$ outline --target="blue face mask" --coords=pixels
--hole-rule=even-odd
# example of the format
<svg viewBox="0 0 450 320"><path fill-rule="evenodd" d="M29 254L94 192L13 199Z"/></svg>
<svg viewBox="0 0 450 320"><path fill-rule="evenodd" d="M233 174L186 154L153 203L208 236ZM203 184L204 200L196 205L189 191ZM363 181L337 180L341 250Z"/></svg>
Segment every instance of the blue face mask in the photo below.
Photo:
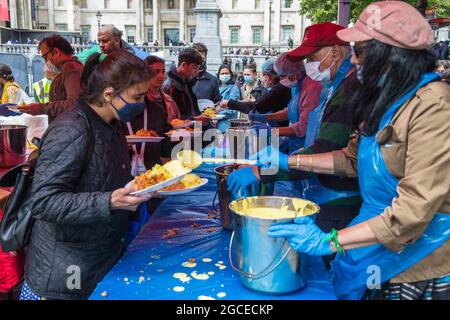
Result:
<svg viewBox="0 0 450 320"><path fill-rule="evenodd" d="M253 77L251 76L244 76L244 82L247 83L252 83L253 81Z"/></svg>
<svg viewBox="0 0 450 320"><path fill-rule="evenodd" d="M111 102L111 104L118 114L121 121L127 123L125 122L129 122L141 114L144 110L145 106L145 102L130 103L128 102L119 95L118 96L125 104L122 108L118 110Z"/></svg>

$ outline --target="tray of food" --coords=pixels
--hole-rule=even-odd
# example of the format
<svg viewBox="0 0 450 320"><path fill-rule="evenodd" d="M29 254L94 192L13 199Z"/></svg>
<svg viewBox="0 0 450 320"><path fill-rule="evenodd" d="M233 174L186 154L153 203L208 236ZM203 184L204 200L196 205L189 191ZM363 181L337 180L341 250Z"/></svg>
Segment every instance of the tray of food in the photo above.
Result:
<svg viewBox="0 0 450 320"><path fill-rule="evenodd" d="M184 177L174 184L173 184L158 191L158 195L165 196L170 196L179 195L191 192L203 186L208 183L208 179L204 178L200 178L197 174L188 173Z"/></svg>
<svg viewBox="0 0 450 320"><path fill-rule="evenodd" d="M161 137L153 130L148 130L140 129L142 130L138 130L135 134L126 136L127 142L130 143L136 143L151 142L155 143L160 142L165 139L163 138L165 137Z"/></svg>
<svg viewBox="0 0 450 320"><path fill-rule="evenodd" d="M165 135L166 135L172 139L176 139L184 137L196 137L202 134L202 131L198 129L190 128L186 128L182 129L177 129L171 130L165 133Z"/></svg>
<svg viewBox="0 0 450 320"><path fill-rule="evenodd" d="M192 120L184 120L178 119L174 119L170 121L171 126L175 129L179 129L186 128L192 125Z"/></svg>
<svg viewBox="0 0 450 320"><path fill-rule="evenodd" d="M157 191L174 184L181 180L184 176L192 171L192 170L183 166L179 160L174 160L162 165L156 164L153 168L138 176L132 181L127 184L126 187L135 187L139 190L130 194L132 195L140 195Z"/></svg>

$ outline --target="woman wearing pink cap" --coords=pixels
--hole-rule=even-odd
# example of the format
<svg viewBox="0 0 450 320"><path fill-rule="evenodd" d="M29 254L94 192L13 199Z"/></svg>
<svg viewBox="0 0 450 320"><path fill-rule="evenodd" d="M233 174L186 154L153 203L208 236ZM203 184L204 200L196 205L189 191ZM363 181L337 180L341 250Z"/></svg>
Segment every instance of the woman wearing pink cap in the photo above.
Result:
<svg viewBox="0 0 450 320"><path fill-rule="evenodd" d="M340 299L450 299L450 132L448 122L450 115L450 88L434 74L435 59L427 49L433 42L433 34L430 26L415 8L402 1L374 2L364 10L354 27L340 31L338 35L342 40L354 42L352 60L358 67L362 89L351 99L356 105L359 134L344 150L314 155L291 155L288 160L289 167L319 173L326 173L345 177L358 176L363 202L360 212L347 228L327 234L321 231L309 217L297 218L294 224L274 225L269 231L270 236L287 238L294 249L313 255L328 255L334 252L340 253L332 264L333 282L336 294Z"/></svg>

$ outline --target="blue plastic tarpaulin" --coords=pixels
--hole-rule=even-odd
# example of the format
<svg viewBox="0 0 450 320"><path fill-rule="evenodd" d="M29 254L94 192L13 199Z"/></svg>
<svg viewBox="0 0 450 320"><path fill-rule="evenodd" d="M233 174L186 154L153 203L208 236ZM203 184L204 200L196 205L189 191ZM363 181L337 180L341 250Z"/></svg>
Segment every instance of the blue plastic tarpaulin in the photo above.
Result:
<svg viewBox="0 0 450 320"><path fill-rule="evenodd" d="M89 299L94 300L152 299L165 300L196 300L202 297L222 299L248 300L246 299L265 300L282 299L287 300L336 299L321 257L311 257L311 261L307 274L308 282L305 288L292 294L275 296L258 293L250 290L241 285L237 273L232 270L228 261L228 249L231 233L221 227L220 222L212 213L212 201L217 188L212 166L203 166L194 172L209 180L208 184L193 192L177 196L168 197L155 212L148 223L130 245L121 259L98 285ZM195 258L196 267L191 268L183 266L183 262L189 262L189 258ZM209 276L207 280L199 280L192 277L192 272ZM168 229L179 228L174 238L166 237ZM183 283L180 272L192 278L188 282Z"/></svg>

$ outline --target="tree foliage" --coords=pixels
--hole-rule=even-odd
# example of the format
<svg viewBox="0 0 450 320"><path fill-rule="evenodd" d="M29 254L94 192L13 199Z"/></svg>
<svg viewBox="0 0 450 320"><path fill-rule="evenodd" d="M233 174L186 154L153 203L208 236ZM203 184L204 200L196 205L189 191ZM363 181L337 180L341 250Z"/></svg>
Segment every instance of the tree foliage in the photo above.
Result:
<svg viewBox="0 0 450 320"><path fill-rule="evenodd" d="M337 21L338 11L338 4L339 0L300 0L300 13L305 15L315 23L330 21ZM420 5L430 8L436 5L438 8L437 13L438 17L450 17L450 0L430 0L426 1L416 0L402 0L416 7L420 7ZM375 1L371 0L348 0L351 1L350 8L350 21L354 23L359 15L366 6Z"/></svg>

